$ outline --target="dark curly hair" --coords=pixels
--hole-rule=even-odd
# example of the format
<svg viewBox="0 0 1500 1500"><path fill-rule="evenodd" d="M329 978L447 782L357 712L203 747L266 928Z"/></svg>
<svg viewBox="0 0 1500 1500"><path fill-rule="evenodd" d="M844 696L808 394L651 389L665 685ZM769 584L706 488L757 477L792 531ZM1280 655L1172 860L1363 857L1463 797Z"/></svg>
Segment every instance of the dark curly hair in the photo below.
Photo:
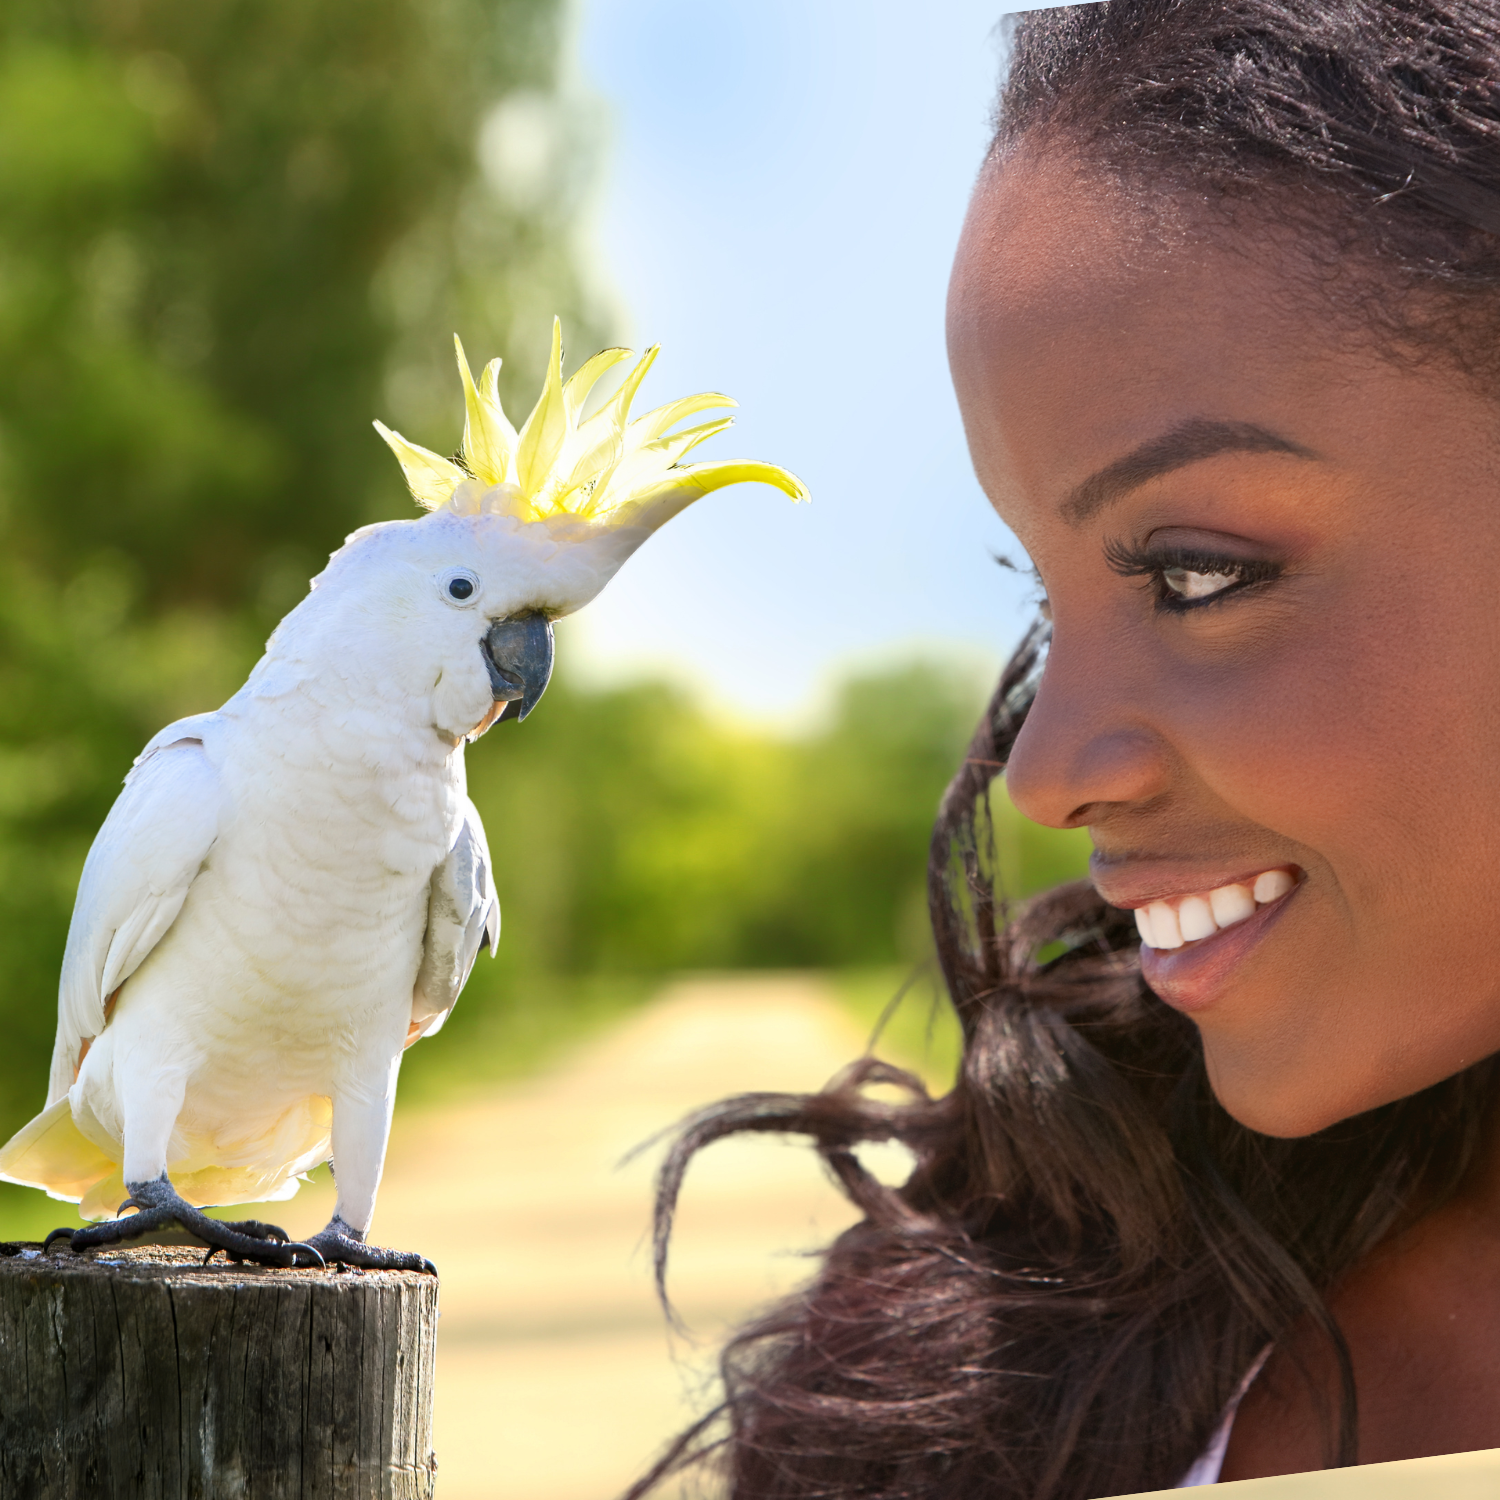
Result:
<svg viewBox="0 0 1500 1500"><path fill-rule="evenodd" d="M939 962L965 1037L960 1077L949 1096L932 1100L913 1076L865 1058L815 1096L752 1095L726 1101L685 1122L662 1170L657 1213L658 1275L664 1270L673 1206L689 1158L708 1143L740 1130L805 1134L865 1217L831 1246L810 1285L737 1334L722 1357L723 1405L678 1440L631 1496L698 1462L717 1472L733 1499L1076 1500L1173 1486L1194 1461L1256 1352L1299 1328L1321 1329L1341 1376L1342 1398L1325 1417L1327 1463L1354 1461L1358 1404L1349 1359L1324 1294L1385 1235L1449 1196L1473 1159L1495 1079L1493 1061L1304 1140L1272 1140L1238 1125L1213 1100L1195 1028L1142 985L1134 926L1080 883L1012 907L997 886L988 802L1045 667L1046 626L1036 627L1011 661L939 812L930 861L930 908ZM1432 350L1489 379L1500 332L1500 0L1106 0L1022 17L1014 29L994 153L1057 142L1140 188L1167 184L1231 223L1248 209L1293 213L1312 254L1351 255L1382 297L1367 304L1374 331L1404 352ZM904 1141L919 1164L901 1189L880 1185L857 1160L861 1141ZM900 1085L903 1104L866 1092L870 1084Z"/></svg>

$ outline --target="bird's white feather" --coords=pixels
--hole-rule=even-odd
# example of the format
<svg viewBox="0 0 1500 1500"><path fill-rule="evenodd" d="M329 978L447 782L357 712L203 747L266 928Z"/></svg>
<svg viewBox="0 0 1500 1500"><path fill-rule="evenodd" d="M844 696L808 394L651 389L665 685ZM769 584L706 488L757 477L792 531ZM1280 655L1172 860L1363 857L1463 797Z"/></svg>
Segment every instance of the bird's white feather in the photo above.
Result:
<svg viewBox="0 0 1500 1500"><path fill-rule="evenodd" d="M494 954L499 939L500 911L493 887L490 857L482 822L472 802L465 796L463 821L447 857L434 873L430 887L427 928L413 997L410 1040L434 1034L441 1028L467 982L481 947L487 944Z"/></svg>
<svg viewBox="0 0 1500 1500"><path fill-rule="evenodd" d="M221 809L220 779L203 749L199 719L174 724L152 741L131 771L86 860L65 950L59 992L59 1024L49 1084L49 1106L69 1091L78 1070L85 1041L91 1042L105 1029L108 999L133 975L177 919L192 884L217 838Z"/></svg>

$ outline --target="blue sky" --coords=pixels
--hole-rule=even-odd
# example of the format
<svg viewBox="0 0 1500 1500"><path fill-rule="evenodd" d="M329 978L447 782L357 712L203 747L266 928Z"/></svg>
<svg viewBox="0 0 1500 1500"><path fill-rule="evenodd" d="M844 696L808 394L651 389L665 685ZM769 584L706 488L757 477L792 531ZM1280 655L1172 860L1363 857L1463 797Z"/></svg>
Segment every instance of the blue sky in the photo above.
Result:
<svg viewBox="0 0 1500 1500"><path fill-rule="evenodd" d="M808 712L839 671L923 652L994 668L1021 631L1030 586L994 565L993 552L1016 550L974 481L946 368L942 314L949 262L984 144L1000 59L996 4L954 0L919 8L889 0L755 0L755 4L670 0L581 0L576 61L581 87L603 98L610 129L589 241L633 345L664 345L641 400L649 404L702 388L726 391L741 403L737 426L698 456L763 458L794 469L814 493L812 506L796 506L765 486L740 486L705 498L653 539L576 624L573 646L596 678L664 669L696 681L723 708L749 718L788 721Z"/></svg>

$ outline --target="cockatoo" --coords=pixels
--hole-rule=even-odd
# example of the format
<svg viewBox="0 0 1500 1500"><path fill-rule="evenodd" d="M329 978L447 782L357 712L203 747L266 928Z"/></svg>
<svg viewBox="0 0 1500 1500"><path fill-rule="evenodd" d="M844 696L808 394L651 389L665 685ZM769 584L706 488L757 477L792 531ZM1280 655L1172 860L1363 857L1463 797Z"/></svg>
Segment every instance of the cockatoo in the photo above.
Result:
<svg viewBox="0 0 1500 1500"><path fill-rule="evenodd" d="M500 920L485 832L466 791L464 747L497 721L529 715L551 676L554 620L589 603L646 537L700 496L737 481L764 481L801 500L806 490L787 470L759 462L677 463L730 418L672 431L687 416L735 404L717 393L694 394L629 421L630 403L657 350L651 348L593 416L581 411L593 385L631 351L604 350L564 382L557 324L542 396L518 434L501 410L494 359L475 383L460 344L456 347L467 412L461 452L446 460L377 423L426 515L356 530L276 630L244 686L219 710L170 723L145 746L93 845L82 874L61 971L58 1026L46 1108L0 1150L0 1176L78 1203L89 1228L54 1231L76 1250L133 1239L185 1237L236 1257L282 1266L335 1262L376 1268L432 1269L422 1256L368 1245L403 1049L443 1025L482 947L496 944ZM338 1191L334 1216L324 1230L297 1244L273 1225L209 1219L199 1206L286 1199L311 1168L332 1158Z"/></svg>

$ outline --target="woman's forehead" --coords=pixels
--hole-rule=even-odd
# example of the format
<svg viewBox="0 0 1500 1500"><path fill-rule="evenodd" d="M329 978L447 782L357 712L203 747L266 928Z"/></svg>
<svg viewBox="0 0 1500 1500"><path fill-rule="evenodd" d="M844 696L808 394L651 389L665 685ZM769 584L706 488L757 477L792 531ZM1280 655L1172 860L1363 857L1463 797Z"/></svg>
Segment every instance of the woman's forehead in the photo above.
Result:
<svg viewBox="0 0 1500 1500"><path fill-rule="evenodd" d="M1014 161L987 170L975 195L955 263L949 302L949 357L977 473L989 496L1009 521L1038 498L1056 504L1089 475L1168 433L1203 422L1254 427L1337 462L1399 444L1410 459L1425 441L1452 441L1453 432L1425 435L1398 417L1459 402L1442 426L1465 416L1473 429L1476 394L1438 361L1419 368L1392 362L1335 316L1321 317L1291 245L1270 226L1259 244L1225 245L1222 234L1196 230L1180 201L1142 210L1140 199L1067 161ZM1485 430L1500 427L1484 401Z"/></svg>
<svg viewBox="0 0 1500 1500"><path fill-rule="evenodd" d="M1192 366L1211 374L1221 336L1214 326L1230 308L1194 308L1197 274L1178 257L1148 252L1122 204L1072 171L1020 163L987 171L975 195L960 244L950 290L948 332L953 373L976 465L985 484L1050 483L1054 477L1034 468L1068 460L1061 441L1078 452L1079 465L1095 466L1105 452L1144 438L1142 426L1173 417L1174 386L1193 387Z"/></svg>
<svg viewBox="0 0 1500 1500"><path fill-rule="evenodd" d="M1133 193L1061 145L1053 150L1024 148L985 163L971 199L954 268L953 294L966 303L969 298L1004 296L1019 312L1048 301L1059 283L1079 280L1102 292L1125 288L1142 269L1159 264L1165 255L1181 247L1188 237L1188 223L1176 197Z"/></svg>

